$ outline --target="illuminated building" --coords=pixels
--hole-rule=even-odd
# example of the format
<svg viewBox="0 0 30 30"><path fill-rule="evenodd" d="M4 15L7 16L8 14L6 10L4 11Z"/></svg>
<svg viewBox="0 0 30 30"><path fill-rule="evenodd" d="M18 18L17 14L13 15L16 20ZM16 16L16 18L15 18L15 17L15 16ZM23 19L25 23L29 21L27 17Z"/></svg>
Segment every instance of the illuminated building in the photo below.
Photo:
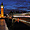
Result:
<svg viewBox="0 0 30 30"><path fill-rule="evenodd" d="M1 17L5 16L4 15L4 13L3 10L4 12L3 4L2 2L1 5Z"/></svg>
<svg viewBox="0 0 30 30"><path fill-rule="evenodd" d="M4 10L3 3L1 3L1 12L0 17L4 17Z"/></svg>

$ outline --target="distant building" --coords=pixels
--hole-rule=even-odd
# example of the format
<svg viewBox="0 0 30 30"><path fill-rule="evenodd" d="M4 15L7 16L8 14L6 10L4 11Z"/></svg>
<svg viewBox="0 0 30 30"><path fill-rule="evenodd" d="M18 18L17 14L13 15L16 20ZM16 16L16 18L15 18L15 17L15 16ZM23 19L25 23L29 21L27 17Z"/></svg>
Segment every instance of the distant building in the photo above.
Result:
<svg viewBox="0 0 30 30"><path fill-rule="evenodd" d="M9 14L10 10L6 9L5 10L5 14Z"/></svg>

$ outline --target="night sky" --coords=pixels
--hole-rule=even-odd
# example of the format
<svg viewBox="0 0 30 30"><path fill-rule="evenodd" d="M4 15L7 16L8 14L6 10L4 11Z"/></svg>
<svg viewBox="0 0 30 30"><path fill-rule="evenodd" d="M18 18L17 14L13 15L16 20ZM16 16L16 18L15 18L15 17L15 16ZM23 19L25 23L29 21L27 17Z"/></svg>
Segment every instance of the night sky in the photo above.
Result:
<svg viewBox="0 0 30 30"><path fill-rule="evenodd" d="M23 10L27 10L30 11L30 0L0 0L0 6L3 1L4 9L10 9L8 10L13 9ZM0 10L1 10L1 9L0 8Z"/></svg>

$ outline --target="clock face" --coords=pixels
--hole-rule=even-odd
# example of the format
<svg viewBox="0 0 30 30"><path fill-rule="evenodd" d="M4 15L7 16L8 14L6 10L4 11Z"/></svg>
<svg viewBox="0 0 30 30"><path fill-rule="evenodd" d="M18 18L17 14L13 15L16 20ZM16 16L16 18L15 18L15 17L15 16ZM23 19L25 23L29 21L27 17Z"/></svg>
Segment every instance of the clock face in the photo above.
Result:
<svg viewBox="0 0 30 30"><path fill-rule="evenodd" d="M1 5L1 8L3 8L3 5Z"/></svg>

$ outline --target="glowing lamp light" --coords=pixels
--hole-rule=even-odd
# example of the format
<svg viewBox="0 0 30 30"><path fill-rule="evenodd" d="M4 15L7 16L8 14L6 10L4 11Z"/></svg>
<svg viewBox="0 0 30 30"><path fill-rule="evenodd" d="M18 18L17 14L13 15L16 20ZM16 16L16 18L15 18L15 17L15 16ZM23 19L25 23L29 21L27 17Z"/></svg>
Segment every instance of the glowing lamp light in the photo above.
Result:
<svg viewBox="0 0 30 30"><path fill-rule="evenodd" d="M3 16L3 15L2 14L2 16Z"/></svg>
<svg viewBox="0 0 30 30"><path fill-rule="evenodd" d="M3 15L0 16L3 17Z"/></svg>

